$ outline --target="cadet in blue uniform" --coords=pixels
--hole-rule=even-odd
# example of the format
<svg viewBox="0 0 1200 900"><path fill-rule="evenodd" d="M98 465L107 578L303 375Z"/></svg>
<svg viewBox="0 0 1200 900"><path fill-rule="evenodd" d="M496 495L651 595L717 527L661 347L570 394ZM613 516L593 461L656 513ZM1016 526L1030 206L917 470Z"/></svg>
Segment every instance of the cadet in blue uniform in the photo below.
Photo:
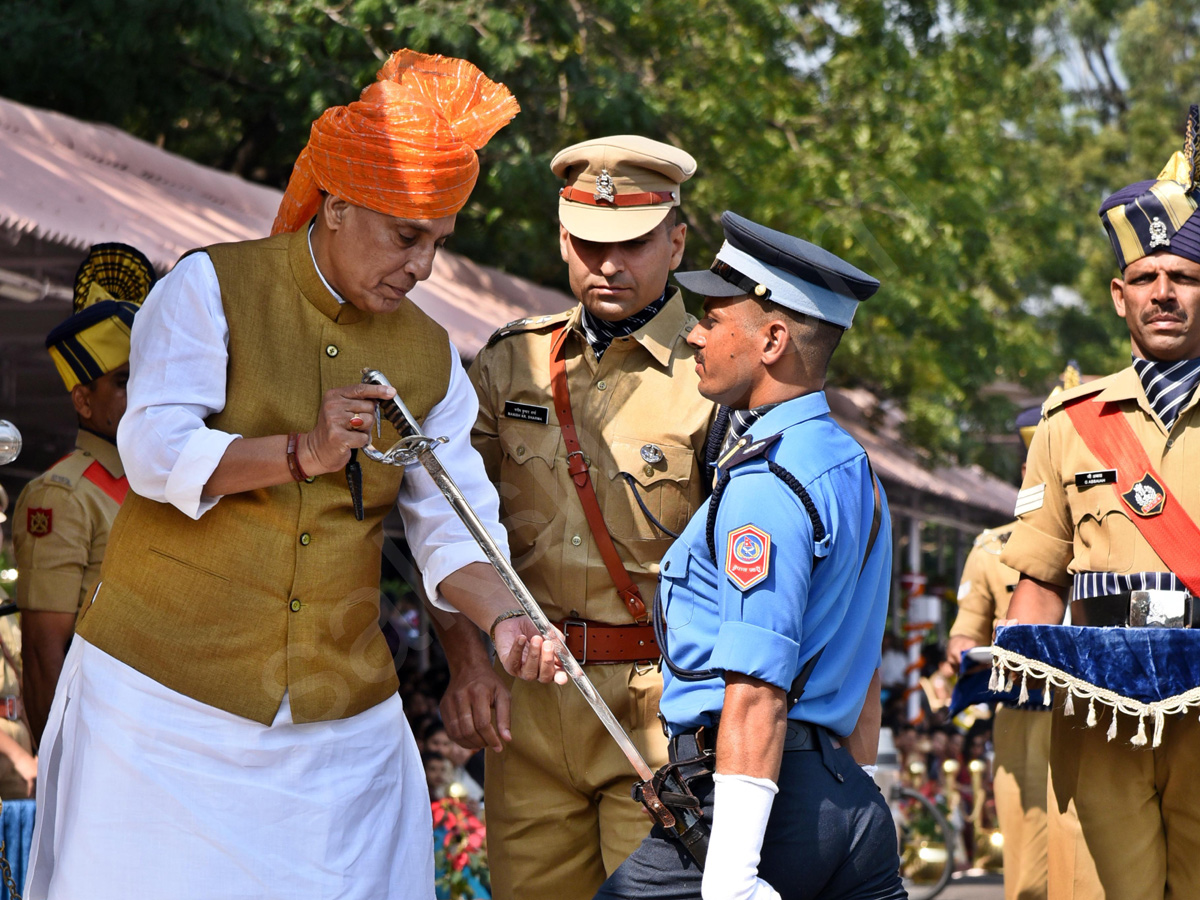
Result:
<svg viewBox="0 0 1200 900"><path fill-rule="evenodd" d="M822 898L903 898L894 828L886 803L859 763L872 763L878 731L878 665L887 609L891 539L887 508L862 447L831 419L823 390L828 362L859 302L875 292L879 282L824 250L726 212L722 218L726 240L710 270L677 275L683 287L706 296L704 317L689 336L697 357L701 393L731 408L730 425L713 494L664 557L655 617L666 667L661 711L671 738L671 759L681 765L712 829L704 872L659 825L599 891L601 898ZM845 744L854 732L858 762Z"/></svg>

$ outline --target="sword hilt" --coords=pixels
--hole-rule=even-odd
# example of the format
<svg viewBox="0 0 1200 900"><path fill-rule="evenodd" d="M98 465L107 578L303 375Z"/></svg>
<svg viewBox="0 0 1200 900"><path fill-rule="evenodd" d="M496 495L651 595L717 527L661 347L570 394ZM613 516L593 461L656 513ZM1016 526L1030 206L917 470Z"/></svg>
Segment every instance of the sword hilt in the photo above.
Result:
<svg viewBox="0 0 1200 900"><path fill-rule="evenodd" d="M380 451L369 442L363 449L364 454L374 461L403 467L419 463L418 456L422 452L447 441L446 437L431 438L423 433L418 422L397 394L389 401L375 401L376 436L380 435L380 414L394 426L401 437L388 451ZM389 380L378 370L367 367L362 369L362 383L392 387Z"/></svg>

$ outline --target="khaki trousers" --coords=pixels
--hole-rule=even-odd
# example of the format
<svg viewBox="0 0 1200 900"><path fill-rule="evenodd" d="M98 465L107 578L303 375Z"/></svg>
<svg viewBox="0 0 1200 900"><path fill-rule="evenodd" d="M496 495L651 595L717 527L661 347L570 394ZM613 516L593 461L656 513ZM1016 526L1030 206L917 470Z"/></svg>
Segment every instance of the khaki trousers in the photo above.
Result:
<svg viewBox="0 0 1200 900"><path fill-rule="evenodd" d="M497 900L548 898L555 900L588 900L648 834L653 823L629 792L637 779L630 764L576 688L515 680L499 671L512 693L512 742L499 754L487 752L485 797L492 896ZM585 666L585 671L652 769L667 763L667 743L657 717L663 679L654 667L639 675L634 664Z"/></svg>
<svg viewBox="0 0 1200 900"><path fill-rule="evenodd" d="M992 728L996 770L993 787L1000 829L1004 837L1004 900L1046 900L1048 857L1047 830L1047 785L1052 713L1048 711L1016 710L998 706Z"/></svg>
<svg viewBox="0 0 1200 900"><path fill-rule="evenodd" d="M1064 717L1060 698L1053 713L1050 764L1049 829L1049 900L1196 900L1200 895L1200 724L1194 711L1167 717L1161 747L1134 747L1128 742L1137 733L1137 720L1118 713L1118 734L1110 743L1105 737L1114 712L1097 704L1097 726L1086 728L1086 703L1075 702L1076 716ZM1147 736L1152 739L1153 721L1147 720Z"/></svg>

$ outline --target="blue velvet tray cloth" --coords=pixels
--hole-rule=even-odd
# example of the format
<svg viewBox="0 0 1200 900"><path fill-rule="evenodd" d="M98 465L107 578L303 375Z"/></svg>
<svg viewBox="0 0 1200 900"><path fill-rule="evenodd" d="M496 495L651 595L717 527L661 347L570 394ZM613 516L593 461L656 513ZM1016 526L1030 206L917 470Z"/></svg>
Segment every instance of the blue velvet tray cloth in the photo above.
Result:
<svg viewBox="0 0 1200 900"><path fill-rule="evenodd" d="M1146 744L1145 725L1148 717L1155 725L1154 746L1159 746L1164 716L1183 713L1200 707L1200 630L1156 628L1105 628L1039 625L1016 625L999 628L995 639L991 685L993 689L1011 688L1019 684L1022 695L1029 691L1029 678L1039 687L1042 679L1067 691L1063 712L1073 714L1074 699L1088 702L1088 725L1095 725L1095 703L1099 703L1139 719L1139 731L1132 741L1136 745ZM1116 734L1114 715L1110 736Z"/></svg>

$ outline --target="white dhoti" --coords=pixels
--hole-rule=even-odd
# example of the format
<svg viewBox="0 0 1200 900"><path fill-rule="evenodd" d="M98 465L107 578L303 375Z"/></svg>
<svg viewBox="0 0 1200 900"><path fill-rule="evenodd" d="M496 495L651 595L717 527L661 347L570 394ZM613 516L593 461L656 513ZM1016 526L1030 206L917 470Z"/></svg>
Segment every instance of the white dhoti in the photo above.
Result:
<svg viewBox="0 0 1200 900"><path fill-rule="evenodd" d="M432 830L428 792L417 749L397 695L348 720L293 724L287 696L270 727L210 707L164 687L77 637L68 654L40 749L36 824L24 896L30 900L125 900L129 897L188 899L338 898L342 900L433 900Z"/></svg>

